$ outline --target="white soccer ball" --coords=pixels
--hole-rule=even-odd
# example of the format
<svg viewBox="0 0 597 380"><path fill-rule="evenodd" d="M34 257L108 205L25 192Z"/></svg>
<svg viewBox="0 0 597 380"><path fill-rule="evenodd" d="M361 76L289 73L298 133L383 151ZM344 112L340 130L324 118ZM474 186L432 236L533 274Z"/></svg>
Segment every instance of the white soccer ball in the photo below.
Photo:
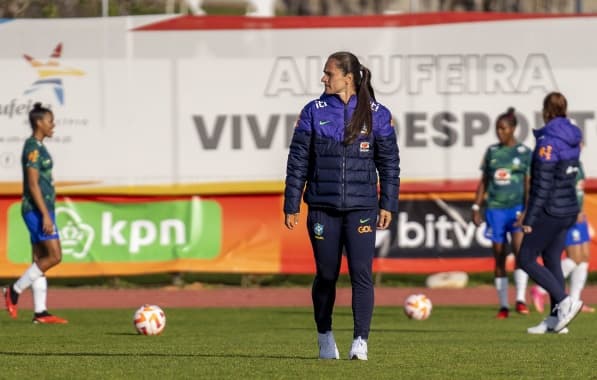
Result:
<svg viewBox="0 0 597 380"><path fill-rule="evenodd" d="M157 335L161 334L165 327L166 323L166 317L164 311L159 306L146 304L136 310L133 321L136 329L139 334L146 335Z"/></svg>
<svg viewBox="0 0 597 380"><path fill-rule="evenodd" d="M407 317L411 319L418 320L423 320L427 319L430 315L432 310L432 302L426 295L422 294L412 294L405 299L404 304L404 311Z"/></svg>

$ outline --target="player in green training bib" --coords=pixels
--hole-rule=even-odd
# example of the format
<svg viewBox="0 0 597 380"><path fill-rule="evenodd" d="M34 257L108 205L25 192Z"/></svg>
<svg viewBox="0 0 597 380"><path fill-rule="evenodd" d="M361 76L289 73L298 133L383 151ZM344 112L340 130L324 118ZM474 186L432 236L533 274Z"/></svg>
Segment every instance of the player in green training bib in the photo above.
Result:
<svg viewBox="0 0 597 380"><path fill-rule="evenodd" d="M17 305L20 294L29 287L33 288L34 312L33 322L45 324L62 324L68 322L64 319L48 313L46 305L47 293L47 281L44 273L51 268L60 263L62 256L62 251L55 219L55 200L56 196L52 176L53 161L43 142L44 138L53 137L55 127L53 113L47 108L42 107L40 103L36 103L29 113L29 120L33 133L25 142L21 159L23 174L22 216L29 231L32 247L32 255L33 263L18 280L8 287L3 289L6 307L9 314L13 319L17 318Z"/></svg>
<svg viewBox="0 0 597 380"><path fill-rule="evenodd" d="M499 116L496 122L496 132L499 142L488 147L481 165L482 175L477 189L474 203L472 207L473 221L478 227L482 222L480 212L481 205L485 200L486 204L485 220L486 224L485 236L492 241L492 245L495 262L494 274L496 287L500 304L500 308L496 317L501 320L509 316L508 289L508 279L506 271L506 259L509 252L506 248L508 244L508 232L510 236L510 244L515 255L517 255L523 236L519 220L522 215L528 194L530 175L530 166L532 151L526 146L516 140L514 136L517 121L513 107L509 108L507 112ZM518 267L513 274L516 287L516 312L526 315L530 312L526 304L526 291L528 275Z"/></svg>
<svg viewBox="0 0 597 380"><path fill-rule="evenodd" d="M49 213L54 211L55 200L56 199L52 176L52 171L53 163L50 155L44 144L31 135L25 142L22 155L23 178L28 178L27 172L30 168L38 171L38 179L37 183L44 203ZM35 202L31 187L30 181L23 181L22 214L24 216L30 212L38 209ZM43 237L40 239L47 239L47 237Z"/></svg>

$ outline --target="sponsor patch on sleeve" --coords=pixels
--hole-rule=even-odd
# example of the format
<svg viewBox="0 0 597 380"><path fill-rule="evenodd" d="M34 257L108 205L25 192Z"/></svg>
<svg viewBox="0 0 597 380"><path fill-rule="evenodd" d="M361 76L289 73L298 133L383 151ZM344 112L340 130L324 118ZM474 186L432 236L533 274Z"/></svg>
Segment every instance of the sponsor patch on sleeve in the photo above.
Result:
<svg viewBox="0 0 597 380"><path fill-rule="evenodd" d="M541 146L539 149L538 156L544 161L550 161L552 157L552 146L550 145L544 145L546 146Z"/></svg>
<svg viewBox="0 0 597 380"><path fill-rule="evenodd" d="M36 163L39 157L39 151L37 150L32 150L28 155L28 161L31 163Z"/></svg>

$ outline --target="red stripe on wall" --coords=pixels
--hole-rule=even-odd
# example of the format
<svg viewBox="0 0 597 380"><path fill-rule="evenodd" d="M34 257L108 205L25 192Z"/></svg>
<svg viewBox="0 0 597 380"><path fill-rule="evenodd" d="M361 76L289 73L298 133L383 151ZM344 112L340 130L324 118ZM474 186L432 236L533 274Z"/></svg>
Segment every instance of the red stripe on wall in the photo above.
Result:
<svg viewBox="0 0 597 380"><path fill-rule="evenodd" d="M343 16L288 16L266 17L226 16L181 16L135 28L134 31L180 31L205 30L295 29L324 28L406 27L446 24L476 22L507 21L554 18L589 17L596 17L596 14L545 14L511 13L457 12L452 13L446 12L436 12L434 13L421 13L393 15Z"/></svg>
<svg viewBox="0 0 597 380"><path fill-rule="evenodd" d="M400 193L436 193L459 192L475 192L478 184L478 180L472 180L469 179L465 180L446 180L410 181L402 181L400 189ZM597 192L597 178L587 178L585 181L585 191L592 193Z"/></svg>

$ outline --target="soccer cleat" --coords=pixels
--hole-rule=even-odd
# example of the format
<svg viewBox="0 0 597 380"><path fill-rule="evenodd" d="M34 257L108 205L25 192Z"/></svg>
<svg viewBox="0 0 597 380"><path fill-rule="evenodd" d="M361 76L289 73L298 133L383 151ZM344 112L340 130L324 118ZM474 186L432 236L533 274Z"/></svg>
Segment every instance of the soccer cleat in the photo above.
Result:
<svg viewBox="0 0 597 380"><path fill-rule="evenodd" d="M557 323L553 329L555 332L559 332L569 324L578 314L582 308L583 304L582 300L572 300L568 295L556 306L557 312Z"/></svg>
<svg viewBox="0 0 597 380"><path fill-rule="evenodd" d="M329 331L324 334L318 333L319 359L339 359L339 352L337 348L336 343L332 331Z"/></svg>
<svg viewBox="0 0 597 380"><path fill-rule="evenodd" d="M505 307L501 307L498 312L496 316L497 319L505 319L509 317L509 309Z"/></svg>
<svg viewBox="0 0 597 380"><path fill-rule="evenodd" d="M527 306L524 302L520 301L517 301L516 304L516 312L523 315L528 315L530 312Z"/></svg>
<svg viewBox="0 0 597 380"><path fill-rule="evenodd" d="M354 339L349 352L349 360L368 360L368 354L367 341L362 339L360 336Z"/></svg>
<svg viewBox="0 0 597 380"><path fill-rule="evenodd" d="M5 301L6 309L11 318L16 319L17 317L18 312L17 305L12 302L12 299L11 294L12 290L10 286L8 287L3 288L3 292Z"/></svg>
<svg viewBox="0 0 597 380"><path fill-rule="evenodd" d="M50 314L46 312L42 313L39 313L42 315L34 315L32 322L35 324L67 324L68 322L67 320L51 314Z"/></svg>
<svg viewBox="0 0 597 380"><path fill-rule="evenodd" d="M543 313L544 309L545 299L547 295L547 293L541 288L537 285L536 285L531 288L531 296L535 308L539 313Z"/></svg>
<svg viewBox="0 0 597 380"><path fill-rule="evenodd" d="M537 325L527 329L527 333L532 334L537 334L556 333L553 329L557 323L557 317L553 316L549 316L546 318ZM567 327L565 327L557 333L559 334L567 334L569 331Z"/></svg>
<svg viewBox="0 0 597 380"><path fill-rule="evenodd" d="M585 304L584 304L581 310L581 312L586 313L593 313L595 312L595 308L589 306Z"/></svg>

